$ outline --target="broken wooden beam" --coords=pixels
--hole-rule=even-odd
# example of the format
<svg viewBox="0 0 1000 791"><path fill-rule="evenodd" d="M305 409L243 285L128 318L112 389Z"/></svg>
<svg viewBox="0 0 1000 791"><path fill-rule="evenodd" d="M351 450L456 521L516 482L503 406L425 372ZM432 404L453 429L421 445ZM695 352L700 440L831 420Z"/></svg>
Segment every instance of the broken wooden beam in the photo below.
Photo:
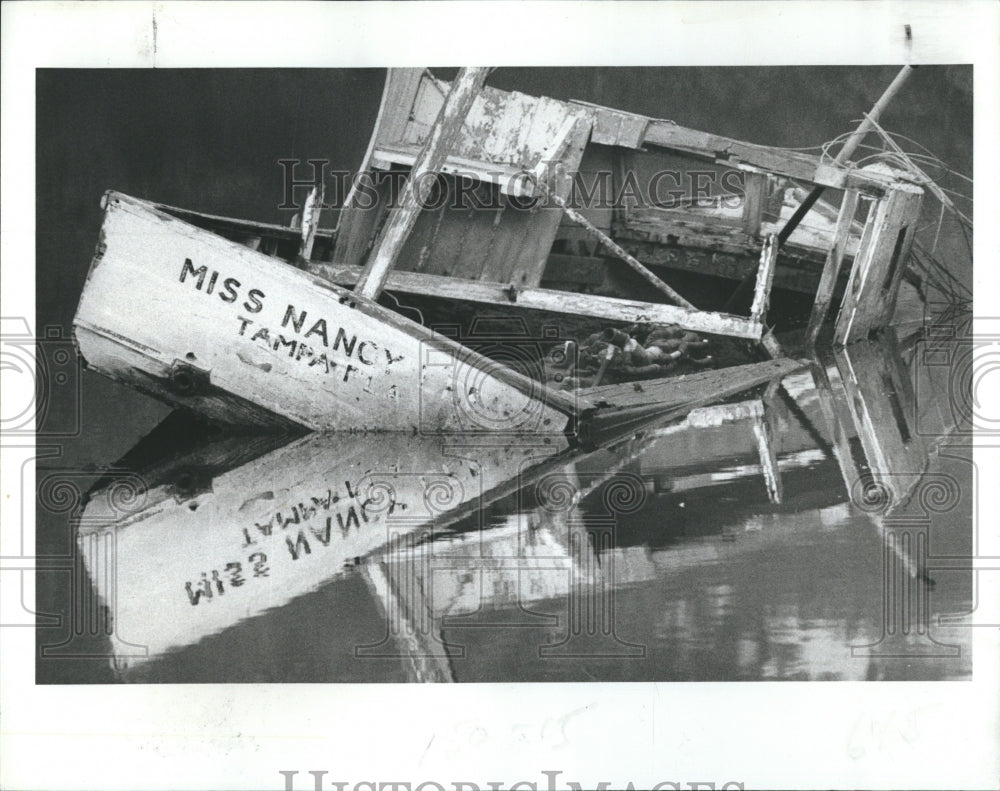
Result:
<svg viewBox="0 0 1000 791"><path fill-rule="evenodd" d="M654 287L677 304L690 310L696 310L695 306L664 282L644 265L581 214L569 206L561 196L549 190L549 195L555 203L561 207L568 218L582 227L593 237L616 256L622 260Z"/></svg>
<svg viewBox="0 0 1000 791"><path fill-rule="evenodd" d="M816 293L811 315L807 329L806 336L809 344L815 344L821 326L826 318L841 268L848 239L852 229L859 196L855 189L845 192L837 219L837 223L832 244L828 254Z"/></svg>
<svg viewBox="0 0 1000 791"><path fill-rule="evenodd" d="M436 121L412 169L400 199L400 205L391 211L376 242L368 262L355 290L360 295L374 300L382 289L433 187L432 180L426 176L439 172L462 129L462 125L483 85L489 72L488 67L462 68L454 80Z"/></svg>
<svg viewBox="0 0 1000 791"><path fill-rule="evenodd" d="M587 444L598 442L610 432L620 432L625 425L637 425L656 417L665 419L671 416L679 417L698 407L715 403L750 389L784 377L802 368L806 363L796 359L785 358L702 372L686 376L585 388L577 391L577 395L596 405L598 409L582 415L579 430L580 439Z"/></svg>
<svg viewBox="0 0 1000 791"><path fill-rule="evenodd" d="M886 107L913 71L914 67L907 65L901 70L858 127L844 144L833 161L834 167L845 163L858 147ZM825 186L819 185L812 189L809 194L789 220L779 234L779 244L784 243L825 190Z"/></svg>
<svg viewBox="0 0 1000 791"><path fill-rule="evenodd" d="M760 340L764 327L748 318L722 313L686 309L678 306L540 288L517 289L507 284L472 281L440 275L395 271L390 274L384 287L388 290L441 298L496 305L516 305L520 308L599 318L626 323L673 324L697 332ZM310 273L341 286L349 287L360 278L360 267L341 266L320 262L310 262L305 266Z"/></svg>
<svg viewBox="0 0 1000 791"><path fill-rule="evenodd" d="M753 300L751 305L750 314L751 320L755 322L763 322L769 305L770 294L777 262L778 248L777 240L775 234L769 234L765 239L762 247Z"/></svg>
<svg viewBox="0 0 1000 791"><path fill-rule="evenodd" d="M820 161L818 157L805 153L753 144L680 126L669 120L650 120L641 144L649 144L716 161L729 159L778 174L801 180L813 181Z"/></svg>
<svg viewBox="0 0 1000 791"><path fill-rule="evenodd" d="M325 193L324 183L320 179L310 192L303 209L301 228L301 240L299 253L300 259L309 260L312 256L315 239L319 224Z"/></svg>

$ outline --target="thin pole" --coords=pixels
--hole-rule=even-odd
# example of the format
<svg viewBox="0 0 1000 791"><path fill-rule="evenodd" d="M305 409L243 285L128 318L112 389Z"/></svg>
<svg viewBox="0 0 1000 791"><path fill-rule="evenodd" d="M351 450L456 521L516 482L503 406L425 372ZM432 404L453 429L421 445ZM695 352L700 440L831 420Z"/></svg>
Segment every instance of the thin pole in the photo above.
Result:
<svg viewBox="0 0 1000 791"><path fill-rule="evenodd" d="M877 121L884 110L911 74L915 67L908 65L903 67L861 123L844 144L833 161L834 166L844 164L854 152ZM808 212L826 189L821 185L817 185L806 197L779 233L778 238L779 246L784 244Z"/></svg>
<svg viewBox="0 0 1000 791"><path fill-rule="evenodd" d="M672 300L678 305L691 310L697 310L695 306L664 282L639 261L581 214L569 206L562 197L547 189L543 182L539 181L539 185L543 187L552 199L563 211L570 220L581 226L599 242L628 265L649 283Z"/></svg>

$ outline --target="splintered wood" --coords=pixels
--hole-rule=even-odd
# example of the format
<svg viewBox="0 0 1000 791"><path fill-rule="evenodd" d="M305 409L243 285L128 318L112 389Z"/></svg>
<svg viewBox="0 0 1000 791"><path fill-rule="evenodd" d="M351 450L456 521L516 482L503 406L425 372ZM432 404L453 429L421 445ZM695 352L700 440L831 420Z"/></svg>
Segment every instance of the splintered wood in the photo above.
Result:
<svg viewBox="0 0 1000 791"><path fill-rule="evenodd" d="M359 294L370 299L376 298L401 252L404 244L430 194L434 183L425 176L436 174L459 137L463 123L485 80L489 70L485 68L461 69L450 90L443 106L414 164L409 178L404 188L400 206L391 211L388 219L380 234L368 263L355 290Z"/></svg>

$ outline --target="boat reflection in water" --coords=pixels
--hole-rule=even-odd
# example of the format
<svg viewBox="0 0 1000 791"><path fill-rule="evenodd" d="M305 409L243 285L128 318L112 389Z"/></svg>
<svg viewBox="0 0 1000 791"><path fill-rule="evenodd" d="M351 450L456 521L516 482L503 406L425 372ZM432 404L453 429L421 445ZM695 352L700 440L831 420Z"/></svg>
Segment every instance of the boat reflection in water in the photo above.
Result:
<svg viewBox="0 0 1000 791"><path fill-rule="evenodd" d="M147 484L123 510L113 482L91 496L79 523L77 547L114 627L107 649L119 681L476 681L962 678L971 673L971 631L961 616L972 609L971 572L945 560L972 553L971 468L958 447L940 447L954 429L946 401L947 375L918 364L919 350L891 339L858 344L739 401L695 409L679 419L642 426L595 449L583 450L560 438L307 435L275 448L235 437L217 442L143 473Z"/></svg>

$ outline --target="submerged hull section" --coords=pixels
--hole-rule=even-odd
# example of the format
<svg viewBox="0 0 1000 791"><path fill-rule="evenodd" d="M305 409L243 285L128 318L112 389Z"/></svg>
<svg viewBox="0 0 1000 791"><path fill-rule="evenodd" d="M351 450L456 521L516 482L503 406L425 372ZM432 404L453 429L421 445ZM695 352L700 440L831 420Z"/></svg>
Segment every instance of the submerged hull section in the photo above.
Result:
<svg viewBox="0 0 1000 791"><path fill-rule="evenodd" d="M445 432L508 431L557 434L564 432L574 408L571 399L371 302L254 250L192 226L147 203L116 193L108 193L101 239L74 322L76 342L89 367L178 406L191 408L215 420L232 424L330 430Z"/></svg>

